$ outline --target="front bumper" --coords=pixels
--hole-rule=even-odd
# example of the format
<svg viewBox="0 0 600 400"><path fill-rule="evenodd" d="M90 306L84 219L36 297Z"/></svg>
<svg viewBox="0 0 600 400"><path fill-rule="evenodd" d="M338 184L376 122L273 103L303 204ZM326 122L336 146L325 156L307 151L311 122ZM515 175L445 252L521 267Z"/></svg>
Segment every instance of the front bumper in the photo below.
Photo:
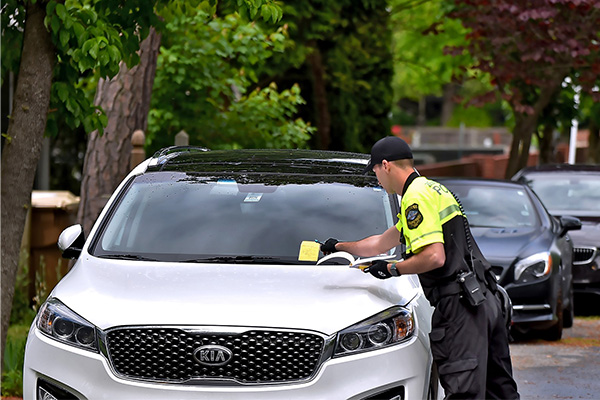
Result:
<svg viewBox="0 0 600 400"><path fill-rule="evenodd" d="M329 399L333 398L362 399L396 388L403 393L405 399L422 399L427 397L431 360L426 333L418 332L407 342L394 346L351 356L335 358L325 362L312 380L297 384L234 386L167 384L160 384L126 380L116 377L112 372L105 357L100 354L65 345L47 337L33 327L27 342L23 381L24 400L39 399L37 391L38 382L45 382L65 390L78 399L138 399L155 400L208 398L233 400L238 399Z"/></svg>
<svg viewBox="0 0 600 400"><path fill-rule="evenodd" d="M537 329L543 329L552 326L557 320L555 311L557 302L557 290L554 290L552 279L546 279L539 282L523 285L512 285L505 287L513 304L513 324L519 327L527 327Z"/></svg>
<svg viewBox="0 0 600 400"><path fill-rule="evenodd" d="M574 262L573 269L573 280L574 292L577 294L591 294L600 295L600 252L594 248L594 257L584 261Z"/></svg>

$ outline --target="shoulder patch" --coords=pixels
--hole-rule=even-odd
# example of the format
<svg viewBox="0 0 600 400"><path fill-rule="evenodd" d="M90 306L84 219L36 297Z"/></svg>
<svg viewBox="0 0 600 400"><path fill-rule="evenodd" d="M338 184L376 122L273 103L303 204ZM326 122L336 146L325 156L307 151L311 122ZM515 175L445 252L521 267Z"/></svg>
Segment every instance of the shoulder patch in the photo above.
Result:
<svg viewBox="0 0 600 400"><path fill-rule="evenodd" d="M408 229L416 229L420 225L423 220L423 216L419 210L418 206L419 205L415 203L410 206L406 208L405 212L407 223Z"/></svg>

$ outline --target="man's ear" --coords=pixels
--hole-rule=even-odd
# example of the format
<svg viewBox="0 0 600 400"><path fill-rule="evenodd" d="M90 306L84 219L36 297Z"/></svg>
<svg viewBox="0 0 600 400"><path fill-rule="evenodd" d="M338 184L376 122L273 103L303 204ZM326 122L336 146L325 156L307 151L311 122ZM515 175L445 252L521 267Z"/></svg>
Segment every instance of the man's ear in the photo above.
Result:
<svg viewBox="0 0 600 400"><path fill-rule="evenodd" d="M387 160L383 159L381 165L382 163L382 168L387 172L389 172L391 168L391 163Z"/></svg>

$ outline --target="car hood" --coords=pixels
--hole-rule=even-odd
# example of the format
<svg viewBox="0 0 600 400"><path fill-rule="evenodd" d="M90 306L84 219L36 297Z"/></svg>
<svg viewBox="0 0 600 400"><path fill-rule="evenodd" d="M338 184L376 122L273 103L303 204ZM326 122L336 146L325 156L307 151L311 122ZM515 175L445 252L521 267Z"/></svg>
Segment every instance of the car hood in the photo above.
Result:
<svg viewBox="0 0 600 400"><path fill-rule="evenodd" d="M74 267L56 287L52 294L75 312L101 329L119 326L144 325L181 325L276 327L315 330L329 335L375 314L395 304L405 305L421 291L417 276L411 275L383 281L343 265L320 265L193 264L108 260L82 254Z"/></svg>
<svg viewBox="0 0 600 400"><path fill-rule="evenodd" d="M534 241L540 236L540 232L539 228L500 228L472 227L471 229L477 243L485 257L491 262L504 260L509 263L521 254L527 246Z"/></svg>
<svg viewBox="0 0 600 400"><path fill-rule="evenodd" d="M600 223L592 222L583 220L581 229L577 230L569 231L569 235L572 239L574 247L586 246L595 247L600 247Z"/></svg>

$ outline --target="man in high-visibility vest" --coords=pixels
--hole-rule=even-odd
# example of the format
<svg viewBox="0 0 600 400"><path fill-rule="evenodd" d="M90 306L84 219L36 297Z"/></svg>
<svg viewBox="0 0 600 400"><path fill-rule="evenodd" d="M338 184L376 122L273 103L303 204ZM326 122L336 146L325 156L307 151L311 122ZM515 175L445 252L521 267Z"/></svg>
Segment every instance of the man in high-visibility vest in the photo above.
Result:
<svg viewBox="0 0 600 400"><path fill-rule="evenodd" d="M474 241L461 206L450 191L439 183L420 176L414 167L412 152L407 143L398 137L390 136L380 140L372 147L371 158L364 172L373 171L387 193L401 195L401 210L398 223L381 234L349 243L330 238L320 248L325 254L337 251L345 251L361 257L366 257L384 253L403 242L407 248L401 262L376 261L364 270L380 280L404 274L418 274L425 295L435 309L432 319L430 338L432 353L447 398L476 399L518 399L517 385L512 376L512 367L508 342L508 331L502 315L502 305L494 277L487 262Z"/></svg>

